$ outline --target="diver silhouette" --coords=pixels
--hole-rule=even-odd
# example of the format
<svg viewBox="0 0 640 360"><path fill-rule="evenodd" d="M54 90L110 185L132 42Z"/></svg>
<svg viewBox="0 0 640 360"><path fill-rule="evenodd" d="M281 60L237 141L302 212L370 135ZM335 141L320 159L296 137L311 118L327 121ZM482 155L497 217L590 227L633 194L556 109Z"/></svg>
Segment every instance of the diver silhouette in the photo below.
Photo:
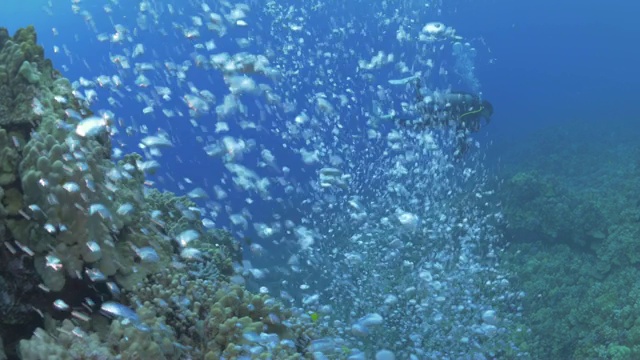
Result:
<svg viewBox="0 0 640 360"><path fill-rule="evenodd" d="M469 149L469 134L477 132L481 129L481 120L484 119L486 124L490 123L493 112L493 106L489 101L483 100L477 95L464 92L453 92L439 93L425 97L422 92L419 77L416 81L416 102L414 106L419 116L415 118L407 118L394 115L393 120L400 126L418 131L439 127L446 127L451 126L455 128L456 140L456 149L454 155L457 159L463 157Z"/></svg>

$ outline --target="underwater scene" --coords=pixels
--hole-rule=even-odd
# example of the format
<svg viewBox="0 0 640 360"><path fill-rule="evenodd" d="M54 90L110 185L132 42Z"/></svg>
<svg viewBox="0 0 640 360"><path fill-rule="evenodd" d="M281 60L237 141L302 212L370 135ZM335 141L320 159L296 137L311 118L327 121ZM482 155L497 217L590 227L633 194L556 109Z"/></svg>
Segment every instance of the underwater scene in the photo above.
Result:
<svg viewBox="0 0 640 360"><path fill-rule="evenodd" d="M128 360L133 359L212 360L289 359L342 360L640 359L640 97L640 28L637 24L640 3L475 0L2 0L0 15L0 360Z"/></svg>

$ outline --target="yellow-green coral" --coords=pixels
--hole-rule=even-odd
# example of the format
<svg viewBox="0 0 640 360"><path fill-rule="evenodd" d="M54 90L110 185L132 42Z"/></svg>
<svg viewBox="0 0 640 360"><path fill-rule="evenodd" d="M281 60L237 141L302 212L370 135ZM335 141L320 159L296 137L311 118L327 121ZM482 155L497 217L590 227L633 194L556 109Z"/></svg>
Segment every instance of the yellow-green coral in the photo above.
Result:
<svg viewBox="0 0 640 360"><path fill-rule="evenodd" d="M264 295L252 294L238 285L232 285L216 279L204 279L193 275L186 269L165 270L151 276L139 286L137 292L129 294L131 302L143 302L145 307L150 307L175 330L179 343L191 349L190 354L198 358L218 359L224 356L228 358L247 350L238 345L251 344L243 336L248 333L266 333L275 334L281 339L295 339L305 331L305 326L299 325L286 326L283 324L293 316L279 301ZM294 348L289 348L279 345L277 349L284 359L288 356L301 357Z"/></svg>
<svg viewBox="0 0 640 360"><path fill-rule="evenodd" d="M178 359L182 358L174 343L172 333L150 313L148 323L148 329L142 330L130 324L124 324L117 320L95 331L79 326L68 320L64 320L60 325L48 332L39 327L31 339L21 341L19 352L22 360L48 360L55 359L64 360L87 359L102 359L107 360L114 359ZM138 312L145 314L144 310Z"/></svg>

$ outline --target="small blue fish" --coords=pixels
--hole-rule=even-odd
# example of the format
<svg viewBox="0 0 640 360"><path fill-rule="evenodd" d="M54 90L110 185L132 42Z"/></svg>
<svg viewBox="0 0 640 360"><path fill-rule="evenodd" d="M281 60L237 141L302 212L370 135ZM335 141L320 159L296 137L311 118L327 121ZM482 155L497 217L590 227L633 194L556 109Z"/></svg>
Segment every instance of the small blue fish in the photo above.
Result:
<svg viewBox="0 0 640 360"><path fill-rule="evenodd" d="M103 118L95 116L91 116L81 121L76 127L76 134L82 137L94 136L107 131L109 124L107 120Z"/></svg>
<svg viewBox="0 0 640 360"><path fill-rule="evenodd" d="M120 205L117 210L117 214L123 216L124 216L128 215L132 213L134 209L132 204L128 203L126 203L121 205Z"/></svg>
<svg viewBox="0 0 640 360"><path fill-rule="evenodd" d="M180 246L185 247L191 242L198 239L201 235L196 231L192 229L189 229L184 231L176 236L176 240Z"/></svg>
<svg viewBox="0 0 640 360"><path fill-rule="evenodd" d="M155 263L161 260L154 248L150 247L143 247L136 250L137 255L139 256L142 262L149 263Z"/></svg>
<svg viewBox="0 0 640 360"><path fill-rule="evenodd" d="M138 316L135 311L128 307L120 303L112 301L109 301L102 304L100 309L103 314L109 317L120 318L127 320L132 324L138 329L142 331L150 331L149 327L143 324Z"/></svg>

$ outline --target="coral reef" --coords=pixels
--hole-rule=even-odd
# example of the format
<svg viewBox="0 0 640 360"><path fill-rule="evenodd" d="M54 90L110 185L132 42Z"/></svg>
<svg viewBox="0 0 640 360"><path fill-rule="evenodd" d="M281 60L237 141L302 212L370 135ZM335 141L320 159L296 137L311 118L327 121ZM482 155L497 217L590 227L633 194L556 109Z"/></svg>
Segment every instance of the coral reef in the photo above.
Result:
<svg viewBox="0 0 640 360"><path fill-rule="evenodd" d="M43 48L37 45L35 30L31 27L24 29L18 30L14 36L10 37L6 29L0 29L0 126L9 131L22 130L26 127L35 126L41 119L42 115L32 109L41 90L51 92L51 83L61 75L53 69L51 62L45 58ZM52 97L47 105L55 109Z"/></svg>
<svg viewBox="0 0 640 360"><path fill-rule="evenodd" d="M3 164L2 183L4 195L2 201L7 214L5 222L8 233L6 238L28 253L32 253L36 269L43 279L44 285L53 292L63 290L67 278L82 278L87 269L95 269L108 277L129 269L129 260L134 258L134 252L127 246L119 246L114 237L123 229L124 221L115 213L117 204L133 202L142 190L140 183L138 187L126 187L107 175L112 171L118 171L130 177L137 169L133 168L128 171L117 167L109 158L111 150L107 141L101 141L99 137L81 137L73 131L78 120L69 113L91 116L91 112L75 100L70 83L53 70L50 62L44 59L42 48L37 45L34 28L27 28L17 32L10 40L4 30L0 35L2 46L0 59L4 60L4 74L6 81L1 88L5 102L0 108L0 119L5 128L0 131L0 140L3 145Z"/></svg>
<svg viewBox="0 0 640 360"><path fill-rule="evenodd" d="M534 358L563 359L634 359L640 357L640 288L638 284L640 257L640 169L632 159L640 153L637 137L640 133L637 126L621 123L614 127L610 122L586 124L582 122L551 129L528 141L529 146L520 152L508 169L508 178L501 193L510 246L502 258L511 266L512 282L525 291L523 323L531 330L524 339ZM613 128L622 133L618 136L601 137ZM517 159L527 158L526 165Z"/></svg>
<svg viewBox="0 0 640 360"><path fill-rule="evenodd" d="M522 239L531 236L551 242L570 241L579 246L586 246L590 242L601 240L606 232L600 207L600 200L596 197L590 197L586 194L578 193L571 187L563 184L550 176L544 176L534 171L525 171L517 173L507 180L503 189L504 209L505 215L508 219L508 227L512 235Z"/></svg>
<svg viewBox="0 0 640 360"><path fill-rule="evenodd" d="M215 359L232 358L242 355L258 355L264 353L277 358L301 358L295 346L295 340L303 336L309 336L303 325L292 323L292 313L278 301L265 295L252 294L240 286L209 278L204 278L188 269L193 266L189 263L185 268L168 270L154 274L147 278L138 291L130 294L130 302L143 304L144 308L149 309L172 326L178 341L190 355L196 358Z"/></svg>
<svg viewBox="0 0 640 360"><path fill-rule="evenodd" d="M56 72L37 43L34 27L28 27L10 37L5 29L0 29L0 292L0 356L28 359L133 359L137 358L176 359L195 358L218 359L239 357L293 359L309 356L296 340L312 336L310 330L279 302L265 295L256 295L232 283L233 263L242 261L239 243L228 232L203 228L196 206L188 198L145 188L140 155L126 155L116 163L111 158L110 129L114 117L108 111L94 116L86 104L76 99L69 81ZM88 119L103 125L89 134L77 129Z"/></svg>
<svg viewBox="0 0 640 360"><path fill-rule="evenodd" d="M300 359L305 358L296 344L296 339L309 334L304 325L290 322L292 314L277 301L264 295L255 295L238 286L214 279L204 279L196 276L188 269L192 266L188 264L183 267L164 270L149 276L138 287L138 291L127 292L124 301L136 305L139 320L134 321L117 319L108 323L102 316L96 315L87 323L75 324L68 319L48 331L37 329L33 337L20 343L20 352L23 359L48 359L52 356L61 359L96 358L102 359L137 358L174 359L196 358L201 359L224 359L237 358L242 355L257 359Z"/></svg>

